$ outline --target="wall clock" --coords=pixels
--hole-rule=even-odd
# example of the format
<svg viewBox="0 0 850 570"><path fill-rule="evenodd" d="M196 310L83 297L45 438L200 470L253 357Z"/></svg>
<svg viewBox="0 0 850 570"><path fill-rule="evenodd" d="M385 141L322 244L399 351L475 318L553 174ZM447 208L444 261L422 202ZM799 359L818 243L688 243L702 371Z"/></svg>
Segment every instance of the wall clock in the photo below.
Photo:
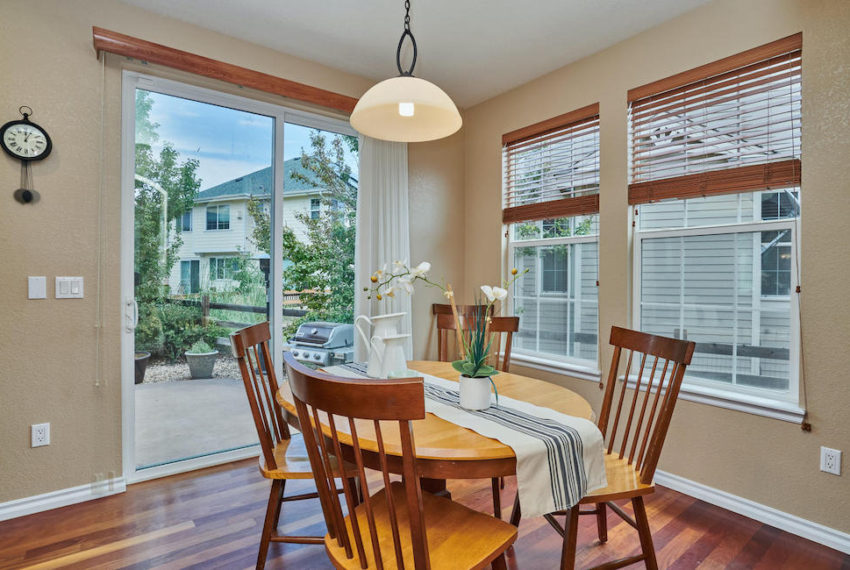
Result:
<svg viewBox="0 0 850 570"><path fill-rule="evenodd" d="M48 156L52 150L52 142L46 130L28 119L34 113L29 106L22 106L18 109L23 118L5 123L0 129L0 144L5 152L12 157L21 161L21 187L13 194L20 203L30 203L39 198L33 187L30 166L30 162L42 160Z"/></svg>

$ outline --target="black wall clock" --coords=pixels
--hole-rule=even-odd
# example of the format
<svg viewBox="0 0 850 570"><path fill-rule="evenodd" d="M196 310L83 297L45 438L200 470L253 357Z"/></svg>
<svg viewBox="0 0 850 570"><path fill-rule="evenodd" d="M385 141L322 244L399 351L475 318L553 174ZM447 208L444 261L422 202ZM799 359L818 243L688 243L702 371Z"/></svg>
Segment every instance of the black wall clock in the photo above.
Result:
<svg viewBox="0 0 850 570"><path fill-rule="evenodd" d="M34 113L29 106L22 106L18 109L23 118L5 123L0 129L0 144L5 152L12 157L21 161L21 187L14 192L15 199L24 204L36 201L39 196L33 187L31 171L31 162L45 159L52 151L52 142L46 130L28 119Z"/></svg>
<svg viewBox="0 0 850 570"><path fill-rule="evenodd" d="M28 119L32 113L32 109L23 105L19 110L24 119L9 121L0 128L0 144L5 152L14 158L24 161L35 161L44 159L49 155L52 149L52 142L45 129Z"/></svg>

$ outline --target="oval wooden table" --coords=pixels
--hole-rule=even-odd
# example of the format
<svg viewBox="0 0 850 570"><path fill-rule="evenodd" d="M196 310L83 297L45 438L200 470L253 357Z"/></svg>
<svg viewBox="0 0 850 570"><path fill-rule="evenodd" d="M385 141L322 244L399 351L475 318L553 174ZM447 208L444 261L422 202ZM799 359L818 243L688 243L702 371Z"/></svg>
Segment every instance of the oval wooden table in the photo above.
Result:
<svg viewBox="0 0 850 570"><path fill-rule="evenodd" d="M432 492L445 492L445 479L473 479L498 477L516 474L516 457L511 447L428 413L424 420L413 421L413 426L418 474L424 479L434 480L423 482L423 487ZM576 393L555 384L511 373L501 373L493 377L498 389L499 394L555 410L564 414L594 420L594 414L589 403ZM377 446L372 421L356 421L359 443L368 467L371 458L377 468ZM448 362L422 361L410 361L407 366L412 370L455 381L459 378L457 373ZM391 470L401 473L400 462L401 449L398 438L397 423L394 430L388 427L382 430ZM297 417L288 383L284 383L277 396L278 401L287 413L287 420L298 428ZM340 442L346 447L351 445L347 428L338 423Z"/></svg>

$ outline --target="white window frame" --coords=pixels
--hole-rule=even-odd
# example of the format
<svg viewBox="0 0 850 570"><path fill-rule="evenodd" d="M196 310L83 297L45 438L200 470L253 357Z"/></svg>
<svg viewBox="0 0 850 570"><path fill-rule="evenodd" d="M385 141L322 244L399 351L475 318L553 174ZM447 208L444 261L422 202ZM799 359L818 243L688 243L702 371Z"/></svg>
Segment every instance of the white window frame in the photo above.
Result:
<svg viewBox="0 0 850 570"><path fill-rule="evenodd" d="M796 423L802 422L806 411L800 407L800 344L799 297L793 293L799 284L798 274L793 268L798 267L797 257L799 249L799 218L788 218L779 220L759 221L670 229L640 229L640 224L635 224L633 236L633 277L632 321L636 329L641 329L641 274L642 264L641 255L643 239L729 234L783 230L791 230L791 294L789 300L790 323L789 362L789 387L787 392L770 397L771 389L726 384L705 379L688 378L682 384L679 396L683 399ZM764 298L760 295L754 295L753 302L760 303ZM629 377L629 386L634 387L636 378ZM754 270L760 283L761 270Z"/></svg>
<svg viewBox="0 0 850 570"><path fill-rule="evenodd" d="M600 354L599 345L598 298L597 294L597 355L596 362L571 357L533 351L514 346L511 353L511 362L524 366L550 372L566 373L573 377L596 382L600 379L599 358ZM515 252L517 248L532 247L542 247L588 243L597 243L598 250L599 234L550 238L541 238L530 240L513 240L511 230L515 224L504 225L507 235L507 259L509 267L515 267ZM539 300L544 297L550 300L558 300L557 295L548 295L541 291L542 284L541 259L537 255L538 293L535 299ZM510 293L509 309L512 314L516 314L515 298L519 297L517 288ZM564 303L581 301L580 291L573 292L573 297L564 297ZM538 320L535 330L540 334L539 318L541 312L537 310Z"/></svg>

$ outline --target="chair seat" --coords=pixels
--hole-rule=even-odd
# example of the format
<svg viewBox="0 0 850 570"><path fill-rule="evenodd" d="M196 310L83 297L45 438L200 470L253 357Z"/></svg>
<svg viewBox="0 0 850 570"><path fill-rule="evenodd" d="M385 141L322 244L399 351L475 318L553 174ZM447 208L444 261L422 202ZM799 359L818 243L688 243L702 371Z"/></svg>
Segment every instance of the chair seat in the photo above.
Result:
<svg viewBox="0 0 850 570"><path fill-rule="evenodd" d="M277 468L271 470L267 465L262 453L259 458L259 466L261 474L268 479L312 479L313 476L302 433L292 433L291 438L282 440L276 445L273 451ZM353 477L358 476L356 466L346 462L345 467L346 476ZM337 470L336 457L331 456L331 469Z"/></svg>
<svg viewBox="0 0 850 570"><path fill-rule="evenodd" d="M514 526L446 499L422 492L427 543L432 569L455 568L484 568L516 540L518 530ZM385 568L396 568L392 535L386 500L386 490L382 489L371 498L377 532ZM394 504L398 512L399 533L406 569L415 567L403 484L396 482L391 484ZM338 569L357 569L361 567L355 550L352 560L346 557L344 548L338 545L337 541L326 534L325 546L331 560ZM369 569L375 566L369 532L366 523L365 502L355 508L357 514ZM344 520L350 535L351 531L350 516Z"/></svg>
<svg viewBox="0 0 850 570"><path fill-rule="evenodd" d="M654 484L647 484L641 483L634 464L629 465L626 457L619 459L619 453L605 454L605 463L608 486L588 493L579 503L593 503L623 499L650 494L654 492Z"/></svg>

